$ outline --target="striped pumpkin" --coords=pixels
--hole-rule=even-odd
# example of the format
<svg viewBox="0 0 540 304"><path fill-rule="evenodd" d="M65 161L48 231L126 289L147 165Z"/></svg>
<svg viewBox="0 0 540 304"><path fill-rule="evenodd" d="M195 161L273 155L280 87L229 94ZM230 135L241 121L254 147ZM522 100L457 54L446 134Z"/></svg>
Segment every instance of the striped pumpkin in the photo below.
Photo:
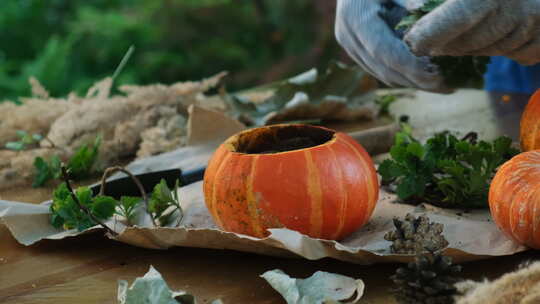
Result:
<svg viewBox="0 0 540 304"><path fill-rule="evenodd" d="M268 228L280 228L285 227L316 238L340 240L355 231L369 220L378 199L378 179L371 158L363 148L350 136L321 127L301 125L275 125L244 131L226 140L217 150L210 161L204 176L204 191L206 205L215 221L224 230L259 237L263 237L269 235ZM317 143L310 147L276 153L261 153L273 143L285 141L296 136L307 136Z"/></svg>
<svg viewBox="0 0 540 304"><path fill-rule="evenodd" d="M522 115L520 125L520 133L521 147L523 151L529 151L533 150L540 149L540 90L537 90L535 94L531 97Z"/></svg>
<svg viewBox="0 0 540 304"><path fill-rule="evenodd" d="M540 249L540 149L519 154L501 166L491 184L489 194L489 203L492 217L498 226L509 236L518 242L533 248Z"/></svg>

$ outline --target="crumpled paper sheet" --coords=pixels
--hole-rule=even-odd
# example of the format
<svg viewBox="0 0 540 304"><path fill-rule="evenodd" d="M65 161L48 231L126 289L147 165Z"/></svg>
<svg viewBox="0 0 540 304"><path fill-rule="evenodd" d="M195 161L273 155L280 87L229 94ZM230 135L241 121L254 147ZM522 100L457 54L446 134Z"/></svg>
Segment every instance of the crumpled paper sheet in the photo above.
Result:
<svg viewBox="0 0 540 304"><path fill-rule="evenodd" d="M121 234L114 239L122 242L146 248L166 249L175 246L237 250L271 256L300 257L313 260L329 257L339 260L362 264L368 264L386 262L405 262L413 260L411 256L391 254L389 250L390 243L383 239L384 234L393 228L392 218L396 216L402 217L409 213L417 215L425 213L431 220L444 224L445 228L444 233L450 244L446 252L458 262L517 253L526 249L505 236L490 219L489 210L479 210L461 214L455 211L441 209L431 206L417 207L394 203L396 196L381 190L379 202L369 223L349 237L339 242L315 239L287 229L270 229L271 235L263 239L223 231L218 229L206 209L202 191L202 181L182 188L180 195L185 214L182 227L172 227L152 228L144 221L139 227L126 227L118 220L112 219L107 224ZM206 165L216 147L226 136L236 133L241 129L241 125L232 123L230 119L202 109L191 108L192 114L202 115L201 120L208 121L203 128L193 128L191 141L194 145L145 159L138 160L127 167L135 174L174 168L181 168L187 170L199 168ZM44 239L60 239L81 234L75 230L64 231L53 228L49 223L48 206L0 201L0 221L6 225L13 235L21 244L30 245ZM199 122L199 118L193 118L189 124L193 126ZM209 134L220 134L213 140L205 136ZM95 227L84 233L101 228ZM197 140L202 137L206 140Z"/></svg>
<svg viewBox="0 0 540 304"><path fill-rule="evenodd" d="M125 227L119 220L111 220L106 224L121 232L115 239L119 241L140 247L159 249L165 249L176 246L237 250L265 255L287 257L301 257L312 260L328 257L359 264L369 264L387 262L407 262L412 260L412 256L392 254L389 250L390 242L385 241L383 237L386 232L393 229L392 218L396 216L403 217L406 213L425 214L433 221L444 224L444 234L450 244L445 254L452 256L456 262L468 261L497 256L510 255L527 249L505 236L492 221L488 210L477 210L465 213L437 208L429 205L417 207L395 203L396 195L380 190L380 198L372 218L367 224L347 238L339 242L326 240L314 239L289 229L270 229L271 235L262 239L223 231L217 228L205 206L202 190L202 181L180 188L180 195L184 212L184 218L181 227L170 227L152 228L148 226L142 227ZM54 229L49 223L48 206L0 201L0 218L19 242L25 245L30 245L42 239L60 239L79 234L76 230L63 231Z"/></svg>

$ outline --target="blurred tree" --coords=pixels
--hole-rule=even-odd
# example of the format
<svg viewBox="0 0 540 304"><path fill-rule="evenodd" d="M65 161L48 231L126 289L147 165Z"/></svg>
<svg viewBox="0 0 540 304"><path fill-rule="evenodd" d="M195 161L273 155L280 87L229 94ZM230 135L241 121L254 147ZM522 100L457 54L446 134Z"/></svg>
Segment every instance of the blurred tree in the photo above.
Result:
<svg viewBox="0 0 540 304"><path fill-rule="evenodd" d="M81 91L87 89L95 81L112 73L130 46L136 46L135 53L119 77L117 83L137 83L142 84L158 82L169 83L177 81L203 78L226 69L232 73L227 82L229 89L243 88L289 76L343 55L333 38L333 17L335 2L324 0L74 0L2 0L0 6L0 100L30 94L27 79L31 76L38 78L53 95L63 95L72 90Z"/></svg>

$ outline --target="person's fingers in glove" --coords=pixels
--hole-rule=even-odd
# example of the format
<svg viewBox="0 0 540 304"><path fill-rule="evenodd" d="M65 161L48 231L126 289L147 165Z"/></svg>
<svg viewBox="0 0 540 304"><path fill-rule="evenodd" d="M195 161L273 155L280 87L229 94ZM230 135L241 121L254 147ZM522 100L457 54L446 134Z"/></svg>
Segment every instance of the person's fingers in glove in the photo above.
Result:
<svg viewBox="0 0 540 304"><path fill-rule="evenodd" d="M465 56L469 55L480 56L505 56L527 65L540 62L540 0L448 0L422 18L409 30L404 39L414 53L420 56Z"/></svg>
<svg viewBox="0 0 540 304"><path fill-rule="evenodd" d="M405 9L388 0L338 0L337 5L336 28L336 37L339 43L356 62L369 73L390 86L401 86L417 88L437 92L446 92L450 91L444 86L443 79L435 65L431 64L428 57L418 57L412 54L408 48L395 32L393 28L406 13Z"/></svg>

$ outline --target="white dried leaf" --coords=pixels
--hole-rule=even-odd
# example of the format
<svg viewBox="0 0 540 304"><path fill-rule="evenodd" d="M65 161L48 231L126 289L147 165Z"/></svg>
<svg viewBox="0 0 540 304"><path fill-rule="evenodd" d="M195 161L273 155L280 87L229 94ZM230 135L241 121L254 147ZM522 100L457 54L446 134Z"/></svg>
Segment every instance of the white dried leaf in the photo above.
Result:
<svg viewBox="0 0 540 304"><path fill-rule="evenodd" d="M128 288L128 282L124 280L120 280L118 283L118 300L120 304L178 304L179 302L175 300L174 295L159 272L151 265L149 271L141 278L137 278L132 285Z"/></svg>
<svg viewBox="0 0 540 304"><path fill-rule="evenodd" d="M364 284L362 280L358 280L342 275L319 271L312 276L306 279L300 279L292 278L279 269L264 272L261 276L277 291L284 297L288 304L314 304L347 303L357 303L359 299L363 296L364 288Z"/></svg>

